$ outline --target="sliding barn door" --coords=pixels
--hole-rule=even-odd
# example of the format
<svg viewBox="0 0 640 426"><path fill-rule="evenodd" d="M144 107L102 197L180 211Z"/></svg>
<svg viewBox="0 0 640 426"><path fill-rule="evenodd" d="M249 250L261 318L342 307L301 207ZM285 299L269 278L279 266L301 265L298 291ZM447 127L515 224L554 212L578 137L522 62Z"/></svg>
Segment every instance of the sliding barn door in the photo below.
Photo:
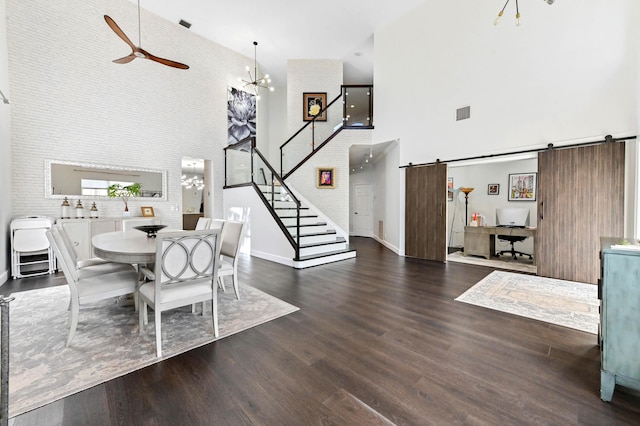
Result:
<svg viewBox="0 0 640 426"><path fill-rule="evenodd" d="M596 284L600 273L599 248L599 237L604 236L622 236L624 223L624 142L613 142L593 146L564 149L554 149L538 153L538 227L536 245L537 267L538 275L548 277Z"/></svg>
<svg viewBox="0 0 640 426"><path fill-rule="evenodd" d="M406 256L429 260L446 261L446 213L447 187L446 180L447 168L446 164L439 163L434 165L406 168L405 205L405 252Z"/></svg>

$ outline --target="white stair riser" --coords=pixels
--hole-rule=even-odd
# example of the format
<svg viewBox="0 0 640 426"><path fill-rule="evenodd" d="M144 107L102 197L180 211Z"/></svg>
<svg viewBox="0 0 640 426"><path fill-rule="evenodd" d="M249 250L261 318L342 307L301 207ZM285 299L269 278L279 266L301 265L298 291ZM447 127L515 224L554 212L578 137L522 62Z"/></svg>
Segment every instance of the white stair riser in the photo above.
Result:
<svg viewBox="0 0 640 426"><path fill-rule="evenodd" d="M330 234L325 234L309 236L305 236L301 237L301 245L335 242L336 240L336 234L332 233Z"/></svg>
<svg viewBox="0 0 640 426"><path fill-rule="evenodd" d="M319 219L316 217L301 217L300 220L300 225L308 225L315 224L319 222ZM290 218L282 218L282 222L283 222L285 226L293 226L297 224L297 219L296 217L292 217Z"/></svg>
<svg viewBox="0 0 640 426"><path fill-rule="evenodd" d="M301 231L300 232L302 235L312 233L319 233L326 232L328 229L327 225L309 226L305 226L301 225L300 229ZM296 235L296 228L294 227L292 228L287 228L290 234L295 237Z"/></svg>
<svg viewBox="0 0 640 426"><path fill-rule="evenodd" d="M295 261L293 267L297 269L301 269L320 265L348 259L357 257L355 251L348 252L324 257L300 261Z"/></svg>
<svg viewBox="0 0 640 426"><path fill-rule="evenodd" d="M276 210L277 215L281 218L295 218L297 214L297 210ZM305 209L300 211L302 216L313 214L307 209Z"/></svg>
<svg viewBox="0 0 640 426"><path fill-rule="evenodd" d="M348 244L344 243L337 243L335 244L323 245L304 248L300 248L300 255L301 257L320 254L340 250L345 250Z"/></svg>

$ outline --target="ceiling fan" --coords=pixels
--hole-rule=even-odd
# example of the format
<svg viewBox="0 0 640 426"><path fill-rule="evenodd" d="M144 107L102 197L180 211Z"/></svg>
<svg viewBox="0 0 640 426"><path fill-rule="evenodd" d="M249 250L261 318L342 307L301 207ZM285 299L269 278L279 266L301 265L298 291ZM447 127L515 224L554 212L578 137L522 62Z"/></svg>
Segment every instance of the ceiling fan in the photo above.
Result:
<svg viewBox="0 0 640 426"><path fill-rule="evenodd" d="M115 63L122 64L131 62L133 59L138 58L148 59L168 66L183 69L189 69L189 66L175 61L158 57L151 54L139 46L141 38L140 35L140 3L138 0L138 46L134 45L127 36L120 28L112 18L107 15L104 15L104 19L112 30L126 43L131 47L132 51L129 55L112 61Z"/></svg>

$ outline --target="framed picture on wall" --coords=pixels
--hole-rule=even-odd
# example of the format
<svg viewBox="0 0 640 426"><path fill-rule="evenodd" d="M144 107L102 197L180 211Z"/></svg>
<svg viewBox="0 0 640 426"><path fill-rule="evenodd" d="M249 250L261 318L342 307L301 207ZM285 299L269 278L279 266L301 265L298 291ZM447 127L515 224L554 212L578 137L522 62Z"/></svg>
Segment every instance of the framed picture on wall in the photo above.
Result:
<svg viewBox="0 0 640 426"><path fill-rule="evenodd" d="M536 201L537 183L537 172L532 172L530 173L525 173L509 174L508 201Z"/></svg>
<svg viewBox="0 0 640 426"><path fill-rule="evenodd" d="M143 217L154 217L154 211L153 207L147 206L143 206L145 207L141 207L141 212Z"/></svg>
<svg viewBox="0 0 640 426"><path fill-rule="evenodd" d="M498 195L500 186L499 184L488 184L488 195Z"/></svg>
<svg viewBox="0 0 640 426"><path fill-rule="evenodd" d="M335 188L335 168L319 167L317 169L316 184L317 188Z"/></svg>
<svg viewBox="0 0 640 426"><path fill-rule="evenodd" d="M316 121L327 121L327 117L326 110L322 111L327 105L327 93L313 93L303 92L303 121L312 121L316 117Z"/></svg>
<svg viewBox="0 0 640 426"><path fill-rule="evenodd" d="M447 200L449 201L453 201L454 197L454 195L453 191L451 191L453 188L453 177L448 177L447 180Z"/></svg>

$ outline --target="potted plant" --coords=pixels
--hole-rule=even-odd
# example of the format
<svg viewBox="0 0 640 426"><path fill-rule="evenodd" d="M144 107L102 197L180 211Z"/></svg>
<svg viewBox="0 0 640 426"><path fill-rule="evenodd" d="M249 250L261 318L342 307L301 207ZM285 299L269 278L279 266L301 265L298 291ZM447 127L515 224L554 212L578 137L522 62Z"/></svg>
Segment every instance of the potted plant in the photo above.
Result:
<svg viewBox="0 0 640 426"><path fill-rule="evenodd" d="M124 214L127 215L129 214L128 205L128 201L129 197L134 196L139 196L141 192L141 183L133 183L129 185L124 186L119 183L114 183L108 187L108 196L111 198L120 197L123 201L125 205Z"/></svg>

